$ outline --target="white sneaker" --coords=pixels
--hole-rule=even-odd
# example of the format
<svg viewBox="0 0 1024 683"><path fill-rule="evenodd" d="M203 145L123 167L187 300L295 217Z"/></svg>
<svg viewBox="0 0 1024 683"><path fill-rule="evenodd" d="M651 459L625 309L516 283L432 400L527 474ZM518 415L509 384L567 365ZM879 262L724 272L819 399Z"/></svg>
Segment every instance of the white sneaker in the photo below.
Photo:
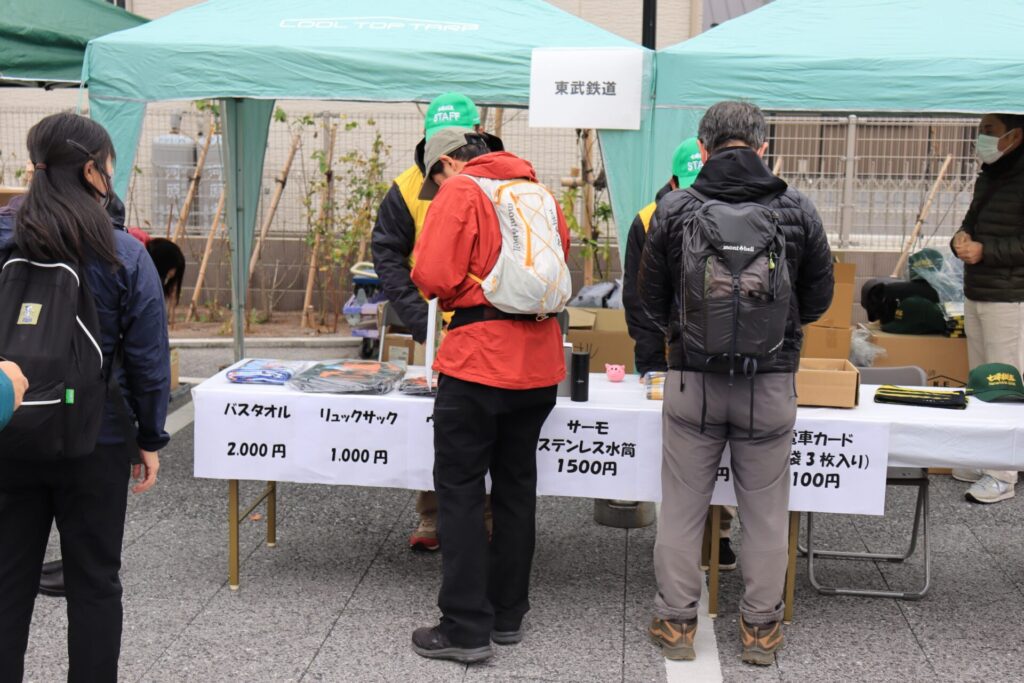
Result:
<svg viewBox="0 0 1024 683"><path fill-rule="evenodd" d="M1015 497L1015 485L1001 481L989 475L984 475L968 489L965 495L966 499L973 502L991 504Z"/></svg>
<svg viewBox="0 0 1024 683"><path fill-rule="evenodd" d="M983 475L982 469L953 468L951 474L952 478L956 480L969 483L973 483L979 481Z"/></svg>

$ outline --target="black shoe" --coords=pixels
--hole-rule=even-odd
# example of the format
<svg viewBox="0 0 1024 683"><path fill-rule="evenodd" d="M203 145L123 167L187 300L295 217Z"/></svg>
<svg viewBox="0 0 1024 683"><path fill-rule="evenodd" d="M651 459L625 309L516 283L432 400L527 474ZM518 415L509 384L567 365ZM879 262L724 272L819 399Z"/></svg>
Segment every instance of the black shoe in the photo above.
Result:
<svg viewBox="0 0 1024 683"><path fill-rule="evenodd" d="M491 637L492 642L498 645L515 645L520 643L523 638L523 630L522 627L510 630L492 630Z"/></svg>
<svg viewBox="0 0 1024 683"><path fill-rule="evenodd" d="M493 649L490 643L479 647L462 647L455 644L435 626L419 628L415 630L412 636L412 649L419 655L426 658L451 660L463 663L472 663L484 661L493 655Z"/></svg>
<svg viewBox="0 0 1024 683"><path fill-rule="evenodd" d="M42 595L54 597L65 597L65 591L63 565L62 560L57 560L43 564L41 574L38 593Z"/></svg>
<svg viewBox="0 0 1024 683"><path fill-rule="evenodd" d="M720 538L719 545L719 569L722 571L731 571L737 568L737 557L732 549L730 539L726 538Z"/></svg>

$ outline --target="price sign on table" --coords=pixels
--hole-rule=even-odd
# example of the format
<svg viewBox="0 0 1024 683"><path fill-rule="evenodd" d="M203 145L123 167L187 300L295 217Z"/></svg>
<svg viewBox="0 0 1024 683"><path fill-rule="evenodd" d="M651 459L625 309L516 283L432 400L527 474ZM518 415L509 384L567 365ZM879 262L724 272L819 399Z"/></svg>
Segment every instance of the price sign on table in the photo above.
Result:
<svg viewBox="0 0 1024 683"><path fill-rule="evenodd" d="M805 428L799 419L794 429L790 454L790 480L791 488L789 510L797 511L873 515L884 515L885 488L889 445L889 425L882 423L856 424L816 420ZM736 505L734 485L735 474L727 448L720 466L712 503L719 505Z"/></svg>

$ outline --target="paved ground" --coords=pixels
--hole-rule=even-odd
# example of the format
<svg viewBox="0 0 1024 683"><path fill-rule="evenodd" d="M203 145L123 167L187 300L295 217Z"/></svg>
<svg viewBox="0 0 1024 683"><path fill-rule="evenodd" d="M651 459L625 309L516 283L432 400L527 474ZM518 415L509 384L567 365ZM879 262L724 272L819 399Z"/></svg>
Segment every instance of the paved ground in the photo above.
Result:
<svg viewBox="0 0 1024 683"><path fill-rule="evenodd" d="M739 571L724 575L720 614L712 629L704 624L697 663L667 666L643 637L654 588L651 562L654 528L626 531L594 525L591 500L544 497L539 507L539 533L527 637L520 646L500 649L492 662L472 667L422 660L408 649L410 630L435 620L440 556L413 554L405 548L405 536L415 520L411 491L282 484L278 548L262 545L263 521L244 523L242 589L233 593L226 586L226 483L192 478L192 428L186 425L165 452L159 485L147 495L130 497L124 552L125 618L122 676L124 681L585 681L925 681L1021 680L1019 650L1024 630L1024 499L987 507L972 506L962 501L963 484L933 476L931 525L933 589L921 602L819 596L807 582L805 565L799 568L796 621L787 629L788 644L773 668L755 670L740 664L735 610L742 584ZM890 489L886 519L837 517L821 520L823 542L874 551L903 541L912 492ZM65 678L66 620L61 600L38 598L27 662L27 680L50 682ZM828 580L880 587L913 586L923 578L923 564L918 556L905 567L834 561L822 567ZM182 375L197 375L230 359L230 352L188 350L184 353ZM319 349L290 356L329 357ZM251 496L258 488L252 483L243 489Z"/></svg>

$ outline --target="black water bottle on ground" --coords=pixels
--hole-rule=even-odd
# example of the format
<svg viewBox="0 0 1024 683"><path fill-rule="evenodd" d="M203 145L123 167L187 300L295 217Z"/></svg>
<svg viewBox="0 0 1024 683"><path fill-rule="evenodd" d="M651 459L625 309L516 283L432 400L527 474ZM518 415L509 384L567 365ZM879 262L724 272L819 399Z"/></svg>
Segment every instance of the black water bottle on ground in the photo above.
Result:
<svg viewBox="0 0 1024 683"><path fill-rule="evenodd" d="M572 356L571 371L571 400L577 402L584 402L588 401L589 393L589 352L573 352Z"/></svg>

